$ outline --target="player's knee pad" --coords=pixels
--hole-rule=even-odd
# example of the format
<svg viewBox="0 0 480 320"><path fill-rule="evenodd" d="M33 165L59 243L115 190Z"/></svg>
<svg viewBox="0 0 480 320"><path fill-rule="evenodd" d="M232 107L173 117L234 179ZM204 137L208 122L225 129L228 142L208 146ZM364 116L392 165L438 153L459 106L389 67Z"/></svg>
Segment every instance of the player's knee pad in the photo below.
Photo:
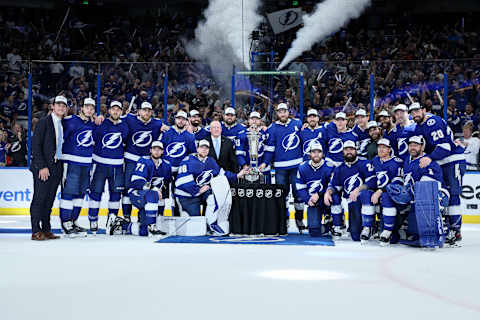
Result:
<svg viewBox="0 0 480 320"><path fill-rule="evenodd" d="M97 201L97 202L101 201L101 195L103 194L96 192L90 192L89 195L89 199L90 201L94 200L92 201Z"/></svg>
<svg viewBox="0 0 480 320"><path fill-rule="evenodd" d="M304 203L294 203L294 209L297 211L301 211L299 210L303 211L304 209Z"/></svg>

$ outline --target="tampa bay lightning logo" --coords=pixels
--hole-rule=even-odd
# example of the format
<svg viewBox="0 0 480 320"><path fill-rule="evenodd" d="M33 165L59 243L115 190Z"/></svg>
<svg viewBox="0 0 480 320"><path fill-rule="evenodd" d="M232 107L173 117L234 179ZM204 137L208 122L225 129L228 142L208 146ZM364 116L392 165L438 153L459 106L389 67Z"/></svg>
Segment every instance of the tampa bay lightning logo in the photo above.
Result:
<svg viewBox="0 0 480 320"><path fill-rule="evenodd" d="M27 107L26 103L22 103L24 102L20 103L17 107L17 111L23 111L27 109Z"/></svg>
<svg viewBox="0 0 480 320"><path fill-rule="evenodd" d="M200 175L197 176L196 181L196 182L198 186L202 186L208 184L213 177L212 170L205 170L207 171L203 171Z"/></svg>
<svg viewBox="0 0 480 320"><path fill-rule="evenodd" d="M405 186L413 191L415 182L413 177L412 176L412 172L408 172L410 173L405 174L404 179L404 184Z"/></svg>
<svg viewBox="0 0 480 320"><path fill-rule="evenodd" d="M167 156L174 158L176 158L180 157L184 155L186 151L185 142L174 142L172 143L171 143L167 146L166 151Z"/></svg>
<svg viewBox="0 0 480 320"><path fill-rule="evenodd" d="M121 132L112 132L107 134L102 138L102 142L103 148L114 149L118 148L122 143L122 141L123 141Z"/></svg>
<svg viewBox="0 0 480 320"><path fill-rule="evenodd" d="M145 147L149 146L152 142L153 138L151 133L153 133L150 131L139 131L132 135L132 141L135 147L136 146L141 147Z"/></svg>
<svg viewBox="0 0 480 320"><path fill-rule="evenodd" d="M379 171L381 172L377 172L377 184L379 189L383 188L388 184L389 180L389 178L386 171Z"/></svg>
<svg viewBox="0 0 480 320"><path fill-rule="evenodd" d="M365 139L361 141L360 145L359 150L364 151L369 143L370 141L369 137L368 139Z"/></svg>
<svg viewBox="0 0 480 320"><path fill-rule="evenodd" d="M359 177L359 173L356 174L346 179L344 183L344 188L347 194L349 194L356 188L363 184L363 182L361 178Z"/></svg>
<svg viewBox="0 0 480 320"><path fill-rule="evenodd" d="M398 143L398 149L399 155L404 155L407 151L408 153L408 145L406 141L406 138L399 138Z"/></svg>
<svg viewBox="0 0 480 320"><path fill-rule="evenodd" d="M306 140L308 141L304 142L303 146L303 150L304 154L308 154L309 153L309 149L310 145L315 143L319 143L318 139L314 138L315 139Z"/></svg>
<svg viewBox="0 0 480 320"><path fill-rule="evenodd" d="M332 154L341 152L343 149L343 143L341 139L339 138L334 138L329 141L329 152L332 153Z"/></svg>
<svg viewBox="0 0 480 320"><path fill-rule="evenodd" d="M300 143L300 139L296 132L293 132L284 137L284 138L282 142L282 145L286 152L287 151L292 150L298 147L299 143Z"/></svg>
<svg viewBox="0 0 480 320"><path fill-rule="evenodd" d="M17 152L21 149L21 145L19 141L15 141L17 142L13 142L11 148L10 152L11 151L13 153Z"/></svg>
<svg viewBox="0 0 480 320"><path fill-rule="evenodd" d="M321 180L314 180L307 183L308 191L309 195L314 195L312 194L320 192L323 190L323 186L321 182Z"/></svg>
<svg viewBox="0 0 480 320"><path fill-rule="evenodd" d="M84 130L78 134L76 138L77 144L77 146L85 147L89 147L93 145L94 143L92 135L92 130Z"/></svg>
<svg viewBox="0 0 480 320"><path fill-rule="evenodd" d="M162 177L154 177L152 180L152 186L154 187L158 187L156 188L162 189L164 185L164 178Z"/></svg>

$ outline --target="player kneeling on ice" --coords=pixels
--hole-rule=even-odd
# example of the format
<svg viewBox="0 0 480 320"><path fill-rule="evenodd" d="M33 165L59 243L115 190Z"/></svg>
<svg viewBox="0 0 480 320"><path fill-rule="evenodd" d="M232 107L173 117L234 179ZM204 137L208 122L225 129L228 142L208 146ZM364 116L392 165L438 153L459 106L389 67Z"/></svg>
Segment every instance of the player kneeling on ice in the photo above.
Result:
<svg viewBox="0 0 480 320"><path fill-rule="evenodd" d="M331 211L334 227L332 233L334 237L338 239L342 236L341 228L342 220L342 215L341 196L348 201L349 225L349 230L353 241L367 241L371 238L374 216L374 208L371 202L371 197L376 184L373 166L368 160L358 160L356 145L354 141L349 140L344 142L343 146L344 162L339 166L334 169L333 175L327 190L324 195L324 204L331 207Z"/></svg>
<svg viewBox="0 0 480 320"><path fill-rule="evenodd" d="M133 205L139 209L139 222L133 223L128 220L118 216L112 224L109 219L107 225L107 234L129 234L142 236L155 235L163 235L166 234L157 229L156 225L157 213L163 213L164 203L164 198L168 196L168 191L163 187L167 185L172 181L171 167L169 163L161 159L163 152L163 144L159 141L154 141L151 146L151 157L147 159L141 158L138 160L130 182L128 194Z"/></svg>
<svg viewBox="0 0 480 320"><path fill-rule="evenodd" d="M212 157L208 157L210 145L207 140L200 140L197 149L197 154L189 156L181 162L175 184L175 194L180 205L181 216L200 216L201 209L200 208L203 203L207 203L205 213L208 229L215 237L227 234L217 222L217 215L218 205L215 196L212 192L210 185L211 179L221 174L225 174L228 180L235 181L239 178L242 178L249 170L245 168L237 174L221 169Z"/></svg>
<svg viewBox="0 0 480 320"><path fill-rule="evenodd" d="M296 181L296 186L300 197L308 206L307 210L308 228L310 236L317 237L328 234L329 229L326 225L322 224L322 216L328 214L328 210L323 201L324 194L327 189L334 167L327 163L323 158L323 149L321 143L314 142L309 145L308 149L310 160L301 164L298 170Z"/></svg>
<svg viewBox="0 0 480 320"><path fill-rule="evenodd" d="M435 162L430 162L426 167L422 168L421 163L422 159L426 157L424 152L425 148L425 139L421 136L413 136L409 138L408 147L409 156L405 161L403 169L404 175L404 190L399 189L397 192L390 192L392 199L400 204L409 203L411 207L408 214L408 226L406 231L403 227L399 230L400 242L404 244L425 247L434 247L443 246L444 236L443 224L440 212L442 208L445 213L449 202L449 194L445 187L441 168L439 164ZM403 225L401 220L399 226Z"/></svg>
<svg viewBox="0 0 480 320"><path fill-rule="evenodd" d="M379 239L382 245L390 243L395 224L397 213L397 211L403 214L408 212L408 204L398 204L392 200L391 190L398 190L398 187L403 185L403 161L399 158L391 156L392 152L392 147L390 141L387 139L381 139L377 142L378 148L378 156L371 160L374 167L377 183L377 189L372 195L371 200L374 205L381 205L382 219L383 225L380 226L381 233Z"/></svg>

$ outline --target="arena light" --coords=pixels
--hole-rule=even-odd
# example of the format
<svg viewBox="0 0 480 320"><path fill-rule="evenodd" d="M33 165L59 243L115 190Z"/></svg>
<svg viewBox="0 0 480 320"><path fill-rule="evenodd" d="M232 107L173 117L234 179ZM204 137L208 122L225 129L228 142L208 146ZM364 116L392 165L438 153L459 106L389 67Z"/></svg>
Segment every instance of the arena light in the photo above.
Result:
<svg viewBox="0 0 480 320"><path fill-rule="evenodd" d="M324 270L316 270L294 269L287 269L283 270L273 270L261 272L259 275L266 278L281 280L286 280L303 281L307 280L310 281L321 281L338 280L342 280L348 278L347 274L342 273L334 271Z"/></svg>

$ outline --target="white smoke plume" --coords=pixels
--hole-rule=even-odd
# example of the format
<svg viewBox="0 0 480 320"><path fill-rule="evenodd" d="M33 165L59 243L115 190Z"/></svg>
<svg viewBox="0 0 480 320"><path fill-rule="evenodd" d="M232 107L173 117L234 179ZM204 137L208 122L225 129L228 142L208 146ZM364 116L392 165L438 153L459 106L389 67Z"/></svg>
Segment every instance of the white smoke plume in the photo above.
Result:
<svg viewBox="0 0 480 320"><path fill-rule="evenodd" d="M210 66L216 79L224 86L229 86L229 82L231 78L232 66L235 65L240 69L249 68L249 56L250 42L249 37L252 31L258 27L263 18L258 13L261 0L210 0L208 7L204 12L205 19L199 23L195 31L195 39L186 44L186 49L189 55L199 61L208 63ZM242 16L242 5L243 7L243 19Z"/></svg>
<svg viewBox="0 0 480 320"><path fill-rule="evenodd" d="M304 52L310 50L315 43L322 40L329 35L337 31L351 19L357 18L370 3L370 0L327 0L318 4L312 14L308 15L304 15L303 19L304 25L297 33L297 35L286 55L278 68L279 71L292 61L298 57Z"/></svg>

